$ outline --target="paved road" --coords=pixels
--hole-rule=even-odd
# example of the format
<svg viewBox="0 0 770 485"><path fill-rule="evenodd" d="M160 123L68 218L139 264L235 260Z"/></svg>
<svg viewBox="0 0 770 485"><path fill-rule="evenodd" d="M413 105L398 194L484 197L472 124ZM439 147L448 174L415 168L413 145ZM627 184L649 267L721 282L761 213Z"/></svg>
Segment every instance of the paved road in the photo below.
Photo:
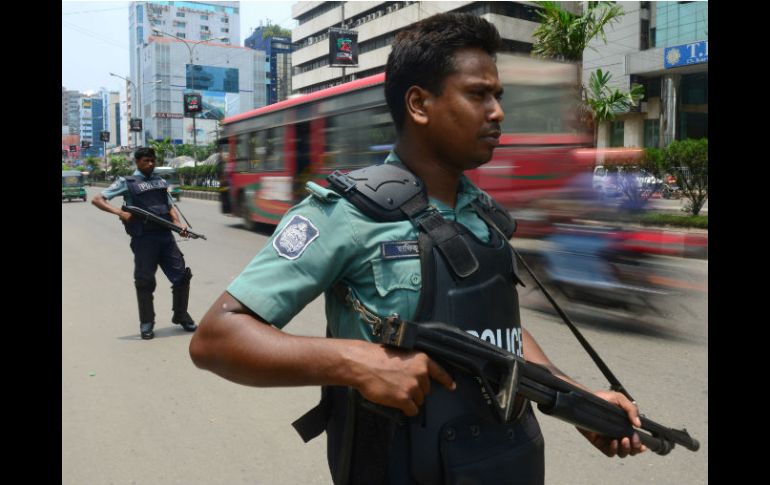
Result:
<svg viewBox="0 0 770 485"><path fill-rule="evenodd" d="M304 445L289 423L317 402L317 388L257 389L237 385L193 367L186 350L191 336L172 324L170 283L158 272L156 339L144 342L139 338L132 278L132 257L119 219L82 202L62 203L62 484L331 484L325 461L325 438ZM687 427L703 444L698 454L677 448L665 458L650 453L633 459L609 460L593 449L571 426L543 415L539 415L547 445L547 484L613 484L617 483L698 484L707 483L708 444L707 293L691 294L666 318L648 325L600 320L584 325L585 334L652 418L664 424ZM183 241L179 244L193 270L190 312L197 319L266 241L266 236L241 229L239 220L221 215L215 202L187 199L179 205L196 230L207 235L209 240ZM567 329L549 314L523 308L522 319L558 366L590 387L604 387L601 375L577 346ZM309 305L287 329L295 334L323 335L323 297ZM697 260L672 260L690 280L705 282L709 262ZM539 297L524 293L525 304ZM98 190L89 188L89 198Z"/></svg>

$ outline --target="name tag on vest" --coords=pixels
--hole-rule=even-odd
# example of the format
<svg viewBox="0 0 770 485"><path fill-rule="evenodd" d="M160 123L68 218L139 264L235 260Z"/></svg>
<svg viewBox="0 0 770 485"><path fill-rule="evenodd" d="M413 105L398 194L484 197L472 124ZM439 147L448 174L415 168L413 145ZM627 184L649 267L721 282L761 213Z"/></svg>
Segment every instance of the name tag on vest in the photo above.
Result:
<svg viewBox="0 0 770 485"><path fill-rule="evenodd" d="M402 241L390 241L381 243L381 255L383 259L395 259L419 257L419 251L418 242L415 240L406 240Z"/></svg>

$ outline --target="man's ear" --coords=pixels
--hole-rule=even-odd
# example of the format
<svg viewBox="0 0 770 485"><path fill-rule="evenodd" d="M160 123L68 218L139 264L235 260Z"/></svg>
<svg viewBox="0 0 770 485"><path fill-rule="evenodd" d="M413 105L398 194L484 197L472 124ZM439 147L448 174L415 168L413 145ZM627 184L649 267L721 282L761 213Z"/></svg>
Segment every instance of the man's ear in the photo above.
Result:
<svg viewBox="0 0 770 485"><path fill-rule="evenodd" d="M433 96L430 92L418 86L411 86L406 93L405 98L406 115L417 125L423 126L428 124L429 120L430 107L432 106Z"/></svg>

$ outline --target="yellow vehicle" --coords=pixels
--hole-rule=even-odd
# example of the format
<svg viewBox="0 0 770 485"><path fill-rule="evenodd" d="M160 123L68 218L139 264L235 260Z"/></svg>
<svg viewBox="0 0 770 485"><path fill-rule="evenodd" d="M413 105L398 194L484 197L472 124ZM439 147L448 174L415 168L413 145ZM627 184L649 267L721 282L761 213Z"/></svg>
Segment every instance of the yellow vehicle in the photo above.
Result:
<svg viewBox="0 0 770 485"><path fill-rule="evenodd" d="M62 200L66 199L70 201L81 198L85 201L88 199L84 185L84 175L79 171L69 170L71 171L62 171Z"/></svg>

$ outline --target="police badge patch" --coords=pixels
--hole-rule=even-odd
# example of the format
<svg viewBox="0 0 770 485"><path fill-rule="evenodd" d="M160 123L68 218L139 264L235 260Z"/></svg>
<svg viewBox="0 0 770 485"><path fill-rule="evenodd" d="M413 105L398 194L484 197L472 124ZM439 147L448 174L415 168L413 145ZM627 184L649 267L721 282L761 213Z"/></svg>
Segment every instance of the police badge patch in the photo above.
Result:
<svg viewBox="0 0 770 485"><path fill-rule="evenodd" d="M273 245L279 256L292 260L298 259L305 250L319 235L319 231L312 223L309 219L296 214L273 240Z"/></svg>

